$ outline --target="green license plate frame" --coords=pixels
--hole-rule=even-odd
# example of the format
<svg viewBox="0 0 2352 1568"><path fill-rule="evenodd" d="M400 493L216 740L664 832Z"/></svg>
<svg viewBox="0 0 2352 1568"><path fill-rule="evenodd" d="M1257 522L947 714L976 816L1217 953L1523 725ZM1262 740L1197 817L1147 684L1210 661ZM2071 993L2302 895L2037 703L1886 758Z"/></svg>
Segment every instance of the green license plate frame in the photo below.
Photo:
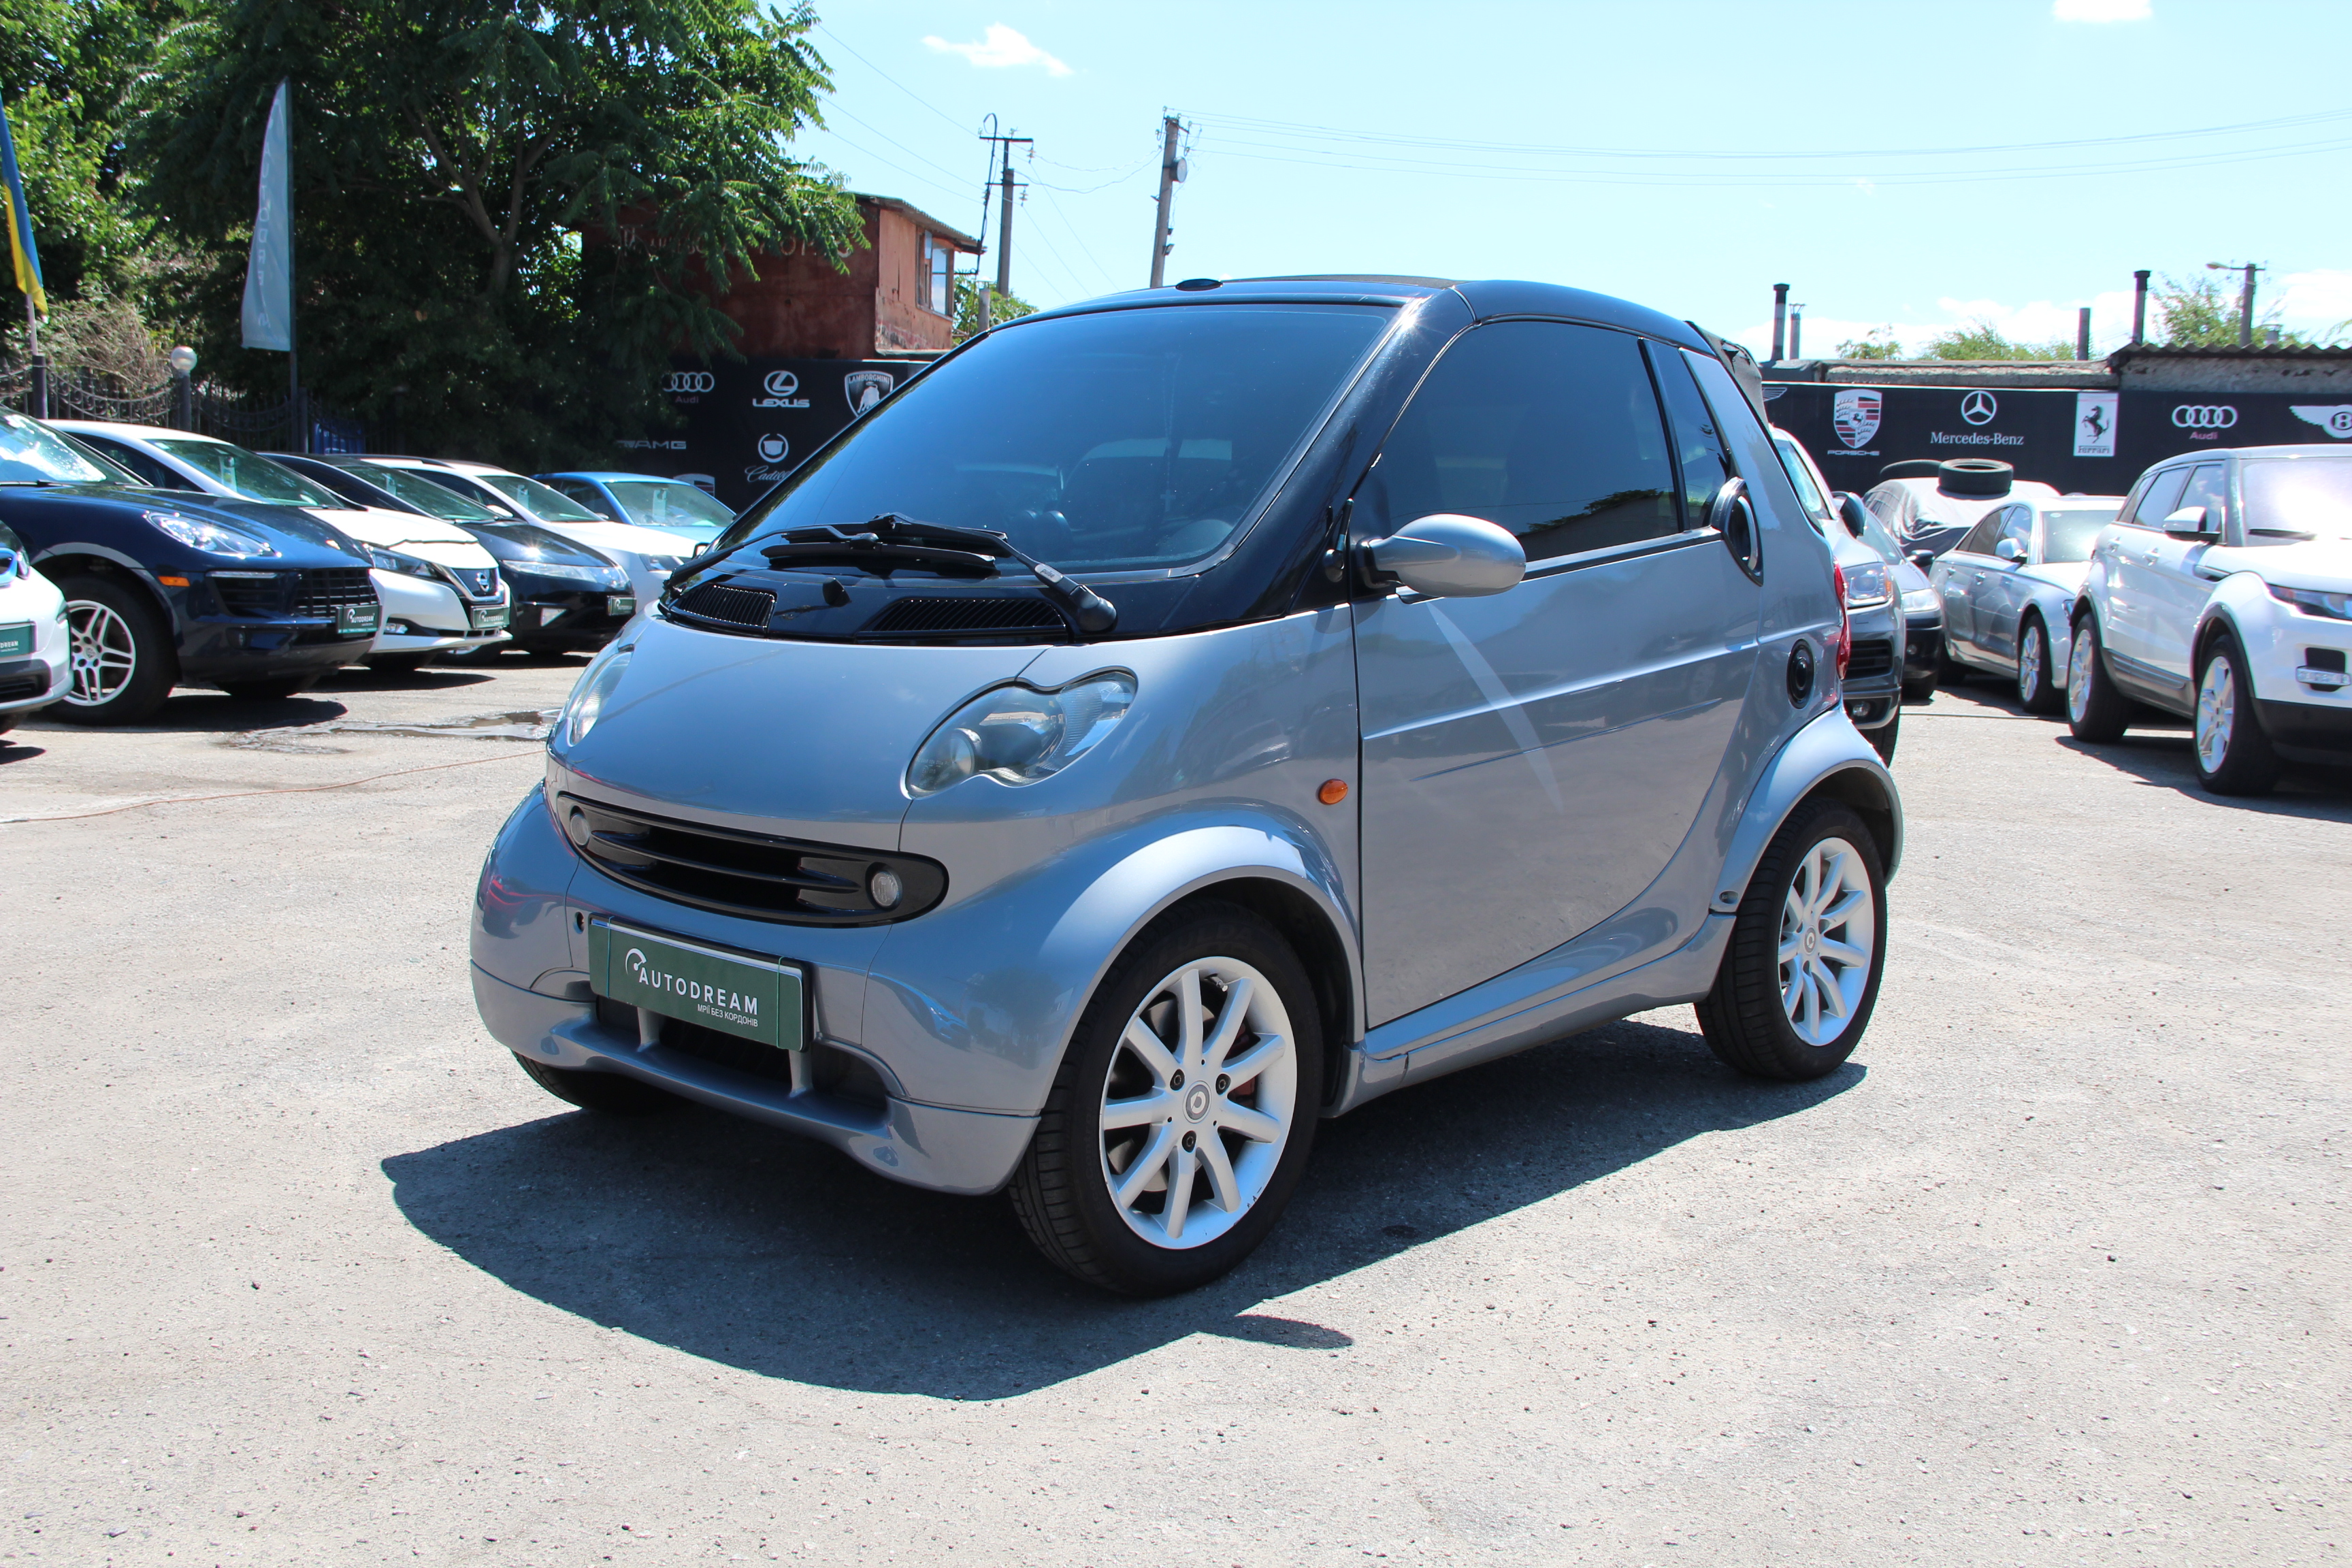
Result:
<svg viewBox="0 0 2352 1568"><path fill-rule="evenodd" d="M509 625L509 607L505 605L478 606L469 606L469 619L472 629L478 631L504 629Z"/></svg>
<svg viewBox="0 0 2352 1568"><path fill-rule="evenodd" d="M336 631L342 635L373 635L378 628L381 617L381 605L372 602L367 604L344 604L336 605Z"/></svg>
<svg viewBox="0 0 2352 1568"><path fill-rule="evenodd" d="M590 986L596 995L789 1051L803 1048L810 1034L807 976L803 966L769 956L748 954L604 919L593 920L588 930Z"/></svg>
<svg viewBox="0 0 2352 1568"><path fill-rule="evenodd" d="M35 644L35 628L31 623L0 625L0 658L14 658L28 657L33 654Z"/></svg>
<svg viewBox="0 0 2352 1568"><path fill-rule="evenodd" d="M625 617L633 616L637 605L634 595L614 595L606 596L607 613L613 616Z"/></svg>

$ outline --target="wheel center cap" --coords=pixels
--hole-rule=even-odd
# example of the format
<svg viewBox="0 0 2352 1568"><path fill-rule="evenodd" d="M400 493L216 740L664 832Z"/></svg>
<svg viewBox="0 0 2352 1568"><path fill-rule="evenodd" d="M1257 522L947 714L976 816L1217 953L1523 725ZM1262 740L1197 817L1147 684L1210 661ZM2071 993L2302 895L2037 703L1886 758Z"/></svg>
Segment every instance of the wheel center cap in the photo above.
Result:
<svg viewBox="0 0 2352 1568"><path fill-rule="evenodd" d="M1802 944L1808 953L1817 952L1820 943L1820 937L1818 930L1814 928L1809 928L1804 933Z"/></svg>
<svg viewBox="0 0 2352 1568"><path fill-rule="evenodd" d="M1207 1115L1211 1100L1211 1091L1205 1084L1196 1084L1188 1093L1184 1101L1184 1111L1189 1120L1198 1121Z"/></svg>

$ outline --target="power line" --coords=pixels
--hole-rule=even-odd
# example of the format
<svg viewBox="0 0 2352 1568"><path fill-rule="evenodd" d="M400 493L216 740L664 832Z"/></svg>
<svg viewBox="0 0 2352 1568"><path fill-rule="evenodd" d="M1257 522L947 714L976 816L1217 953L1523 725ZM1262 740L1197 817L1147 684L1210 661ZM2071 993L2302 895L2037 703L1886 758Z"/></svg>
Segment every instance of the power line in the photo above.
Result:
<svg viewBox="0 0 2352 1568"><path fill-rule="evenodd" d="M885 80L961 132L967 130L929 100L907 88L819 21L815 27Z"/></svg>
<svg viewBox="0 0 2352 1568"><path fill-rule="evenodd" d="M1052 197L1051 188L1040 185L1039 189L1047 191L1047 205L1073 239L1081 253L1110 289L1117 289L1118 282L1107 268L1103 267L1085 241L1081 233L1066 214Z"/></svg>

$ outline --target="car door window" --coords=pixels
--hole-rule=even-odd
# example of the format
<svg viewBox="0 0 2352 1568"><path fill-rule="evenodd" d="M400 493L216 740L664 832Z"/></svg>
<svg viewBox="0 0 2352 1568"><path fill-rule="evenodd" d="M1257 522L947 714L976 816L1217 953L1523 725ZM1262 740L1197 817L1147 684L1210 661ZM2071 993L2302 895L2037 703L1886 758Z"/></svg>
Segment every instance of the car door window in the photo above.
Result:
<svg viewBox="0 0 2352 1568"><path fill-rule="evenodd" d="M2030 557L2033 527L2034 515L2031 507L2017 505L2003 509L1999 515L2002 518L1996 542L2002 539L2013 541L2022 553L2019 559Z"/></svg>
<svg viewBox="0 0 2352 1568"><path fill-rule="evenodd" d="M1681 527L1665 431L1637 340L1620 332L1565 323L1518 321L1477 328L1452 344L1386 441L1371 479L1391 530L1431 512L1460 513L1493 521L1519 537L1530 561L1541 561L1671 534Z"/></svg>
<svg viewBox="0 0 2352 1568"><path fill-rule="evenodd" d="M1737 472L1727 445L1689 368L1680 354L1653 347L1650 357L1667 414L1675 446L1678 497L1682 504L1684 528L1697 528L1706 523L1709 502L1722 484Z"/></svg>
<svg viewBox="0 0 2352 1568"><path fill-rule="evenodd" d="M2219 531L2226 519L2226 468L2223 464L2200 464L2190 474L2175 506L2154 519L2156 526L2162 526L2162 517L2170 515L2170 510L2200 506L2206 510L2205 527L2210 531Z"/></svg>
<svg viewBox="0 0 2352 1568"><path fill-rule="evenodd" d="M182 490L195 490L197 487L179 473L149 455L109 437L83 435L79 438L98 448L106 458L121 465L149 484L160 488Z"/></svg>
<svg viewBox="0 0 2352 1568"><path fill-rule="evenodd" d="M2162 529L2164 518L2179 508L2179 500L2189 476L2189 469L2182 468L2160 472L2150 482L2128 520L2139 527Z"/></svg>

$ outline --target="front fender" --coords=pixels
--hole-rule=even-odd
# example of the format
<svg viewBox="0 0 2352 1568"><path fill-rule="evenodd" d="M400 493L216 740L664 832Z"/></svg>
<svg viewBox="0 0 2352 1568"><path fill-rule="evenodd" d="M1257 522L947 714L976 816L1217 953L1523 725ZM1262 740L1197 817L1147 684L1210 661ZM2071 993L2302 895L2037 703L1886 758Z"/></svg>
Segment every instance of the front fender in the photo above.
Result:
<svg viewBox="0 0 2352 1568"><path fill-rule="evenodd" d="M1874 830L1886 876L1891 879L1899 866L1905 827L1899 793L1883 761L1839 708L1832 708L1801 729L1765 766L1743 809L1741 824L1734 836L1712 908L1720 914L1735 911L1771 837L1798 805L1816 794L1827 793L1855 805Z"/></svg>
<svg viewBox="0 0 2352 1568"><path fill-rule="evenodd" d="M1174 903L1223 883L1273 882L1311 901L1345 952L1351 994L1360 971L1354 920L1339 868L1306 826L1261 810L1236 808L1229 812L1195 811L1139 822L1118 834L1080 844L988 890L890 931L868 980L861 1044L890 1067L912 1100L1026 1116L1040 1111L1079 1017L1108 968L1136 935Z"/></svg>
<svg viewBox="0 0 2352 1568"><path fill-rule="evenodd" d="M177 626L178 621L173 604L154 579L152 569L121 550L85 541L75 541L41 548L33 554L32 563L37 569L47 561L58 557L87 557L107 561L123 569L124 574L137 581L165 621L167 626Z"/></svg>

